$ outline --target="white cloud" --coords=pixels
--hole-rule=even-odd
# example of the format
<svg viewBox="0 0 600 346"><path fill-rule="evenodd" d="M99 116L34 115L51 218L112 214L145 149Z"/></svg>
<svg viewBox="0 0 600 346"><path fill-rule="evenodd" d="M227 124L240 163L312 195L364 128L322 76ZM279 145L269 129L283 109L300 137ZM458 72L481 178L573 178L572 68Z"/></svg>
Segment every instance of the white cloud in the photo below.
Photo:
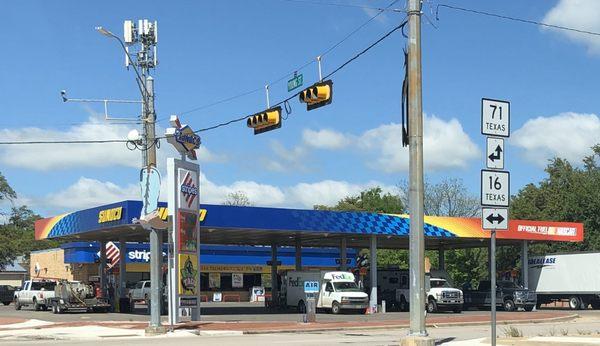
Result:
<svg viewBox="0 0 600 346"><path fill-rule="evenodd" d="M331 150L340 149L345 147L349 145L351 141L350 137L339 132L332 130L324 129L316 131L309 129L305 129L302 134L303 143L307 146L319 149L327 149Z"/></svg>
<svg viewBox="0 0 600 346"><path fill-rule="evenodd" d="M596 0L560 0L545 16L543 21L549 24L568 27L595 32L600 32L600 20L598 20L598 13L600 13L600 1ZM591 53L600 54L600 37L592 35L557 29L550 29L565 36L573 41L581 43L586 46Z"/></svg>
<svg viewBox="0 0 600 346"><path fill-rule="evenodd" d="M230 184L219 185L207 179L205 175L201 173L200 180L200 189L201 203L212 204L222 204L231 192L244 191L252 204L259 206L311 208L317 204L332 205L344 197L357 194L366 189L379 186L386 192L397 193L397 188L373 181L362 184L351 183L344 181L327 180L311 183L299 183L295 185L284 187L258 183L254 181L236 181ZM101 181L85 177L81 177L73 184L61 191L51 193L42 197L25 197L26 203L35 209L41 209L52 214L83 209L125 200L140 200L140 187L136 184L130 184L123 186L107 181ZM160 201L166 201L166 182L163 178Z"/></svg>
<svg viewBox="0 0 600 346"><path fill-rule="evenodd" d="M307 167L305 166L307 151L305 147L300 145L296 146L291 149L288 149L278 141L274 140L269 144L273 155L269 156L265 156L260 159L264 168L271 171L284 172L292 170L299 171L308 171Z"/></svg>
<svg viewBox="0 0 600 346"><path fill-rule="evenodd" d="M480 157L479 149L464 131L460 122L456 119L445 121L434 116L424 115L424 164L426 169L437 170L466 167L468 161ZM402 147L402 125L395 123L390 123L367 131L358 139L359 147L364 150L374 152L377 156L369 165L375 169L380 169L388 173L408 171L408 147Z"/></svg>
<svg viewBox="0 0 600 346"><path fill-rule="evenodd" d="M42 171L56 169L65 169L75 167L108 167L112 166L141 167L141 152L137 150L128 150L125 143L104 143L102 144L63 144L41 145L6 145L0 147L0 163L10 166ZM4 141L18 141L47 140L51 141L64 140L74 141L89 140L125 139L129 131L137 126L110 123L93 116L84 123L72 126L64 131L44 129L33 127L17 129L0 129L0 135ZM225 158L214 154L205 147L201 147L197 153L200 162L222 162ZM158 160L164 162L167 156L178 156L175 151L166 141L162 141L163 146L157 152ZM163 129L157 128L157 133L163 133Z"/></svg>
<svg viewBox="0 0 600 346"><path fill-rule="evenodd" d="M600 130L600 120L596 114L581 114L570 112L548 117L539 117L529 120L519 129L513 133L510 143L523 149L527 160L543 167L548 163L548 159L556 157L564 158L575 164L580 163L585 156L592 153L590 148L598 142L598 134Z"/></svg>

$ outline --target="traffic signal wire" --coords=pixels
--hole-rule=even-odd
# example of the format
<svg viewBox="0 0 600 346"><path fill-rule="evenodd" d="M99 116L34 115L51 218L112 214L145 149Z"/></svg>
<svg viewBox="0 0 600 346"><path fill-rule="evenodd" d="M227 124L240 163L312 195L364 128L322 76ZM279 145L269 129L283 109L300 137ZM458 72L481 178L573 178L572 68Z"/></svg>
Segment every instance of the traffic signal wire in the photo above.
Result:
<svg viewBox="0 0 600 346"><path fill-rule="evenodd" d="M401 24L395 27L370 45L346 61L323 78L326 79L332 76L341 70L349 64L354 61L398 30L403 29L409 21L405 18ZM208 127L199 129L193 132L197 133L204 132L245 120L249 117L247 115L242 117L237 118L221 123ZM273 108L287 103L292 99L297 97L302 91L299 91L294 94L283 100L278 102L270 107Z"/></svg>
<svg viewBox="0 0 600 346"><path fill-rule="evenodd" d="M130 141L116 138L112 140L78 140L36 141L14 141L0 142L0 145L36 144L85 144L108 143L126 143ZM343 63L323 78L326 79L332 76L341 70L387 38L395 32L404 28L408 22L406 18L398 25L364 49ZM245 115L212 126L199 129L193 132L196 133L205 132L246 120L249 116ZM301 92L300 90L292 95L283 100L282 100L271 106L271 108L286 104L286 113L289 108L291 114L291 107L289 107L289 101L297 97ZM157 136L155 140L165 139L165 136Z"/></svg>
<svg viewBox="0 0 600 346"><path fill-rule="evenodd" d="M380 15L386 11L391 10L389 9L400 0L394 0L387 6L383 8L366 7L342 4L329 4L332 5L337 5L345 7L359 7L365 9L377 10L377 13L369 17L369 19L350 32L340 40L320 54L320 56L326 56L347 40L370 23ZM261 87L254 89L207 104L190 109L182 112L177 113L179 116L195 112L237 99L245 96L264 91L264 87ZM302 65L274 80L266 84L272 86L279 83L287 78L294 73L302 70L316 62L313 58ZM168 117L158 118L157 123L168 119ZM303 2L305 1L284 0L282 1L297 2ZM312 2L312 3L324 5L325 3Z"/></svg>
<svg viewBox="0 0 600 346"><path fill-rule="evenodd" d="M455 6L444 4L438 4L436 10L436 20L440 21L439 20L439 11L440 7L447 8L453 10L466 12L475 14L513 21L547 27L556 29L569 31L596 36L600 36L600 33L596 32L579 29L557 25L526 19L508 16L494 13L477 10Z"/></svg>

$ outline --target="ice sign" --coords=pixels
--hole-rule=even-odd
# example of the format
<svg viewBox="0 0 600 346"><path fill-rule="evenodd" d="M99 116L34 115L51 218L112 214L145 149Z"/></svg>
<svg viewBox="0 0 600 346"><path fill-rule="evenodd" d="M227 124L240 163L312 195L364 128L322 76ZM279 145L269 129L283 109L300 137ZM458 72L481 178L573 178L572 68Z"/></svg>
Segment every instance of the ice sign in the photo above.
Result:
<svg viewBox="0 0 600 346"><path fill-rule="evenodd" d="M319 282L317 281L305 281L304 286L304 292L307 293L318 293L319 291Z"/></svg>

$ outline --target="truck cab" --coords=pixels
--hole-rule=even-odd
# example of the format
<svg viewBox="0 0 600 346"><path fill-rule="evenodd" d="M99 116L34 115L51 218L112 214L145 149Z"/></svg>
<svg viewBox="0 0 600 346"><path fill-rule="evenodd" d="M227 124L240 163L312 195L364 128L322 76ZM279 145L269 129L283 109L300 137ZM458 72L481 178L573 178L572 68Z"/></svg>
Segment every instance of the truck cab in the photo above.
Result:
<svg viewBox="0 0 600 346"><path fill-rule="evenodd" d="M497 281L496 288L496 305L506 311L514 311L521 307L526 311L532 311L538 301L535 292L524 288L511 281ZM478 286L476 290L465 290L465 306L468 307L486 308L491 307L491 283L488 279L479 282Z"/></svg>

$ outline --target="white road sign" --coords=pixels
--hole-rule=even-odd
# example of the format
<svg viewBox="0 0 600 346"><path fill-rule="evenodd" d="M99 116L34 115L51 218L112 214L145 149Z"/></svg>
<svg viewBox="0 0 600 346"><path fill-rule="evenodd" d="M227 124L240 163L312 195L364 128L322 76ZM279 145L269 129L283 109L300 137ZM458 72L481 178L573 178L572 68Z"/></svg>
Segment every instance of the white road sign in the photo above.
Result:
<svg viewBox="0 0 600 346"><path fill-rule="evenodd" d="M500 138L488 137L486 139L487 148L486 153L486 167L490 169L504 169L504 139Z"/></svg>
<svg viewBox="0 0 600 346"><path fill-rule="evenodd" d="M510 102L504 101L482 98L482 112L481 133L487 135L503 137L510 137Z"/></svg>
<svg viewBox="0 0 600 346"><path fill-rule="evenodd" d="M504 208L482 208L482 228L485 230L508 230L508 209Z"/></svg>
<svg viewBox="0 0 600 346"><path fill-rule="evenodd" d="M509 189L509 172L503 171L481 170L481 206L504 207L509 207L509 198L510 194Z"/></svg>

